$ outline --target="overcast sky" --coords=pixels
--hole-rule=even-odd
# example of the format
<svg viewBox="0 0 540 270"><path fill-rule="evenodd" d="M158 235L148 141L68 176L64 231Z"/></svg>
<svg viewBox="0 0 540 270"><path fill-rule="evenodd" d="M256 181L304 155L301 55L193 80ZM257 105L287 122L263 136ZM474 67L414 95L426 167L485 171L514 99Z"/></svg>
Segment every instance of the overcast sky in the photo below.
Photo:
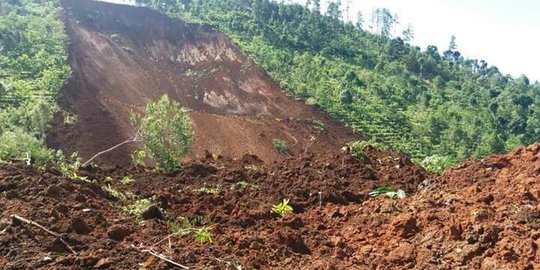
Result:
<svg viewBox="0 0 540 270"><path fill-rule="evenodd" d="M411 24L414 30L414 39L412 43L424 48L431 44L436 45L441 53L447 49L451 35L455 35L459 51L466 57L485 60L491 65L496 65L501 72L517 76L524 74L528 76L531 81L540 80L540 0L351 0L350 18L354 19L358 10L363 13L365 29L369 26L372 11L377 8L388 8L393 13L399 14L400 28L396 33L401 33L404 28ZM287 2L295 2L304 4L307 0L291 0ZM324 11L328 0L322 0ZM123 0L105 0L111 2L123 2ZM344 9L347 0L341 0Z"/></svg>

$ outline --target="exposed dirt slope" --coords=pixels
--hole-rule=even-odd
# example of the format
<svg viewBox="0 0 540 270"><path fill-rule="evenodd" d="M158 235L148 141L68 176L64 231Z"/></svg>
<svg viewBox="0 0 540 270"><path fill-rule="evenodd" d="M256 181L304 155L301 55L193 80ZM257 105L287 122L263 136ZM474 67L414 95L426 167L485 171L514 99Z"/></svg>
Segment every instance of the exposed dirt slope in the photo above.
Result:
<svg viewBox="0 0 540 270"><path fill-rule="evenodd" d="M149 9L82 0L64 0L66 30L70 38L69 60L73 73L63 90L61 102L79 117L75 127L66 127L61 118L57 118L48 140L49 146L69 151L79 151L84 158L133 136L133 130L128 121L130 110L140 111L148 100L156 99L165 94L191 109L196 141L189 157L203 156L206 150L214 154L240 157L244 154L256 154L265 161L275 161L283 158L272 147L272 140L276 138L287 141L294 155L306 150L321 151L340 148L346 142L356 138L349 129L331 121L325 114L287 97L262 69L242 52L224 35L206 26L184 23L167 17ZM102 157L101 162L126 164L132 148L127 147ZM326 130L318 130L313 120L323 121Z"/></svg>
<svg viewBox="0 0 540 270"><path fill-rule="evenodd" d="M184 171L176 175L159 175L139 169L90 169L80 174L98 181L94 184L72 181L59 176L52 168L43 173L21 166L1 166L0 171L0 209L2 213L0 225L0 268L5 269L136 269L140 263L149 262L148 269L170 269L171 265L139 251L137 247L149 247L175 261L196 269L232 269L237 264L245 269L540 269L540 145L533 145L510 154L494 156L481 161L470 161L439 176L430 175L415 166L405 157L368 149L369 160L358 161L345 154L335 153L286 159L282 164L267 165L252 155L238 160L206 158L190 162ZM164 217L142 221L120 209L135 199L115 200L99 187L109 185L118 191L140 198L150 198L162 208ZM206 225L212 228L212 243L200 244L195 241L193 235L167 237L171 232L170 222L196 218L200 217L198 226ZM31 219L62 235L78 254L69 254L61 242L36 227L10 222L10 214L18 214ZM369 197L366 193L379 186L390 186L406 190L409 197L400 200L383 197ZM270 212L271 206L283 198L290 198L295 213L280 219ZM217 188L216 194L201 193L198 188ZM119 180L126 176L133 178L133 183L121 184ZM115 180L106 181L108 175Z"/></svg>

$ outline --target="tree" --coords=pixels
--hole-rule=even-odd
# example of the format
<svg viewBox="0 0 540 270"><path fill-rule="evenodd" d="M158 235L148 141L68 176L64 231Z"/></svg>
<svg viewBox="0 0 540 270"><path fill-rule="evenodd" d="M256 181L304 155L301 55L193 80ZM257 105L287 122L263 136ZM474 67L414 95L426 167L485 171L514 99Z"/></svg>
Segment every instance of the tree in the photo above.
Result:
<svg viewBox="0 0 540 270"><path fill-rule="evenodd" d="M193 134L189 112L183 108L176 102L171 100L165 95L155 102L149 102L146 107L144 116L137 115L133 115L132 119L132 123L139 126L139 135L146 152L154 161L157 168L169 171L179 168L181 159L187 154L193 141Z"/></svg>
<svg viewBox="0 0 540 270"><path fill-rule="evenodd" d="M412 25L410 24L409 24L406 29L402 32L403 37L403 41L407 42L411 42L414 38L414 30Z"/></svg>
<svg viewBox="0 0 540 270"><path fill-rule="evenodd" d="M364 18L363 20L363 15L361 11L358 11L357 14L356 18L356 22L355 27L360 30L363 28Z"/></svg>
<svg viewBox="0 0 540 270"><path fill-rule="evenodd" d="M342 105L348 105L352 103L353 101L353 96L350 89L347 88L342 91L340 95L340 101Z"/></svg>
<svg viewBox="0 0 540 270"><path fill-rule="evenodd" d="M341 20L342 18L341 4L341 0L336 1L338 2L329 2L327 10L326 15L335 20Z"/></svg>

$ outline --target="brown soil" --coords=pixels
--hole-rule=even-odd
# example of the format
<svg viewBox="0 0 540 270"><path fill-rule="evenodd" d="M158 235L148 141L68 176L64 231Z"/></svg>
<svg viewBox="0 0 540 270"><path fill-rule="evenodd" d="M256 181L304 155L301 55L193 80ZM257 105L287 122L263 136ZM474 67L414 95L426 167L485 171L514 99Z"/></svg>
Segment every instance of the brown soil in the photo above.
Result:
<svg viewBox="0 0 540 270"><path fill-rule="evenodd" d="M316 109L287 97L263 70L240 50L224 35L206 26L183 23L148 9L92 1L64 0L66 33L70 36L69 61L73 72L62 92L61 104L78 116L78 123L72 127L64 125L61 116L57 116L47 141L50 147L70 152L78 151L85 159L133 136L134 131L128 120L131 111L141 111L147 102L166 94L192 110L195 142L189 158L204 157L206 150L216 155L240 157L246 154L256 154L265 161L274 161L284 159L272 146L272 141L277 138L288 142L291 155L297 155L306 151L326 151L340 148L347 142L360 138L348 129L333 121ZM105 155L99 159L102 163L126 165L136 145L131 145ZM325 130L318 130L315 119L325 124Z"/></svg>
<svg viewBox="0 0 540 270"><path fill-rule="evenodd" d="M358 160L338 150L347 141L357 137L314 109L288 99L264 73L223 35L207 27L180 23L146 9L86 1L64 0L66 28L71 38L70 58L73 74L63 92L62 103L80 117L75 127L64 126L58 116L49 138L49 145L69 151L78 150L86 157L130 137L133 130L126 121L129 110L140 110L146 101L166 93L191 109L197 141L182 171L168 174L157 173L145 168L131 168L111 165L84 168L77 174L87 181L67 179L53 166L41 171L18 164L0 166L0 269L172 269L176 267L144 251L149 249L193 269L273 269L540 269L540 144L519 148L514 153L469 161L440 175L430 174L412 163L407 156L367 148L368 159ZM371 197L369 191L384 186L405 190L407 198ZM282 218L271 212L271 207L285 198L290 199L294 212ZM286 139L292 146L292 155L280 155L270 146L273 138ZM130 147L103 157L100 162L126 164ZM193 231L204 226L211 228L211 243L197 243ZM71 252L59 238L33 225L18 221L11 216L17 215L38 223L59 236L76 251ZM175 223L180 225L186 220L192 221L194 228L186 234L171 235ZM137 215L127 210L143 198L150 202ZM324 121L326 129L318 130L314 119Z"/></svg>
<svg viewBox="0 0 540 270"><path fill-rule="evenodd" d="M95 181L90 183L66 179L51 167L43 173L20 165L0 166L0 211L0 269L135 269L146 262L147 269L170 269L172 265L140 251L139 247L151 247L168 258L194 269L233 269L236 264L248 269L539 269L540 265L540 145L533 145L508 155L498 155L479 161L470 161L439 176L429 174L414 165L404 156L368 149L369 160L359 161L343 153L329 153L317 156L308 155L286 159L282 163L266 164L253 155L237 160L207 157L189 162L180 173L166 175L150 172L140 168L87 168L79 174ZM170 222L186 219L198 220L196 227L211 226L212 243L197 243L192 235L167 237L171 232ZM61 235L78 252L71 255L59 240L34 226L14 222L9 218L13 213L30 219ZM159 207L151 207L143 214L149 219L144 221L121 209L138 198L148 198ZM401 200L384 197L370 197L366 193L379 186L389 186L406 190L408 196ZM270 212L271 206L284 198L290 199L295 212L281 219ZM126 199L116 199L103 190L104 185L131 196ZM196 190L204 187L218 189L216 194L206 194ZM133 183L122 184L119 180L126 176L135 179Z"/></svg>

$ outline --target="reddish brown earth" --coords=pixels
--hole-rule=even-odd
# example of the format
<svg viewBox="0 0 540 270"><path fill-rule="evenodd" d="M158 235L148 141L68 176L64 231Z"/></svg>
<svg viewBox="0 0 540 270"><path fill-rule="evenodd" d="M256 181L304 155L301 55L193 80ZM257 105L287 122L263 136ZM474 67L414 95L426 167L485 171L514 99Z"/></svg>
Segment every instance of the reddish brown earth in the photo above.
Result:
<svg viewBox="0 0 540 270"><path fill-rule="evenodd" d="M430 174L412 163L406 155L367 149L368 159L360 161L338 150L345 142L358 137L317 110L287 98L267 75L221 34L207 27L178 22L146 9L86 1L64 0L64 18L71 41L70 58L73 73L62 94L62 103L80 118L74 127L63 125L61 117L57 118L49 137L49 145L69 152L76 150L86 157L126 139L133 134L127 119L130 110L140 110L147 101L166 93L192 110L196 142L183 170L168 174L156 173L149 169L112 166L82 168L78 175L87 181L67 179L52 166L42 171L20 164L0 165L0 269L174 269L174 265L143 251L150 249L173 261L196 269L540 269L540 144L519 148L514 153L469 161L440 175ZM206 226L211 230L212 242L200 243L195 240L193 230L186 235L172 234L174 225L186 220L194 221L194 230ZM370 197L368 192L383 186L406 190L407 198ZM107 164L126 164L132 146L102 157L101 162ZM294 211L283 219L271 212L272 205L289 198ZM274 138L285 139L292 147L291 155L280 156L270 145ZM152 203L141 216L129 212L126 208L143 199ZM17 215L37 223L61 237L54 236L35 225L20 222L12 216ZM318 129L315 120L325 122L325 130ZM72 253L61 239L74 249ZM134 180L121 183L125 177ZM205 188L215 193L200 192Z"/></svg>
<svg viewBox="0 0 540 270"><path fill-rule="evenodd" d="M359 161L343 153L329 153L318 156L307 155L285 159L281 164L266 164L253 155L237 160L207 157L190 161L182 172L166 175L148 172L141 168L88 168L81 171L92 183L65 179L52 167L43 172L20 165L4 165L0 167L0 269L138 269L146 262L146 269L171 269L172 265L140 251L142 247L151 248L170 259L194 269L235 269L239 264L244 269L540 269L540 145L533 145L506 155L498 155L479 161L469 161L438 176L429 174L414 165L404 156L368 149L369 160ZM212 243L197 243L192 235L166 237L171 234L170 223L187 218L199 220L195 227L210 226L212 235ZM121 208L140 198L148 198L161 209L145 220L129 214ZM61 235L76 250L72 255L57 238L32 225L18 223L9 218L12 213L30 219ZM370 197L367 193L380 185L406 189L408 196L401 200L384 197ZM290 199L295 212L281 219L270 212L271 206L284 198ZM127 199L116 199L103 189L105 185L127 195ZM195 190L202 187L219 188L216 194L205 194ZM118 181L126 175L134 179L133 183L123 184Z"/></svg>
<svg viewBox="0 0 540 270"><path fill-rule="evenodd" d="M148 101L156 99L165 94L191 109L195 141L189 157L201 157L208 151L216 155L240 157L246 154L256 154L265 161L275 161L284 158L272 146L272 140L279 139L286 141L290 147L290 155L296 155L306 151L325 151L339 149L347 142L360 138L349 129L333 121L316 109L287 97L263 70L240 50L223 34L205 26L180 22L146 8L134 7L84 0L63 0L65 26L70 39L69 58L72 74L62 92L61 103L70 111L78 116L78 122L74 127L64 125L61 117L57 117L47 142L50 147L70 152L78 151L83 157L87 158L133 136L134 131L129 122L130 111L140 111ZM103 156L98 160L104 163L126 165L136 145L131 145ZM326 129L318 130L315 120L323 122Z"/></svg>

